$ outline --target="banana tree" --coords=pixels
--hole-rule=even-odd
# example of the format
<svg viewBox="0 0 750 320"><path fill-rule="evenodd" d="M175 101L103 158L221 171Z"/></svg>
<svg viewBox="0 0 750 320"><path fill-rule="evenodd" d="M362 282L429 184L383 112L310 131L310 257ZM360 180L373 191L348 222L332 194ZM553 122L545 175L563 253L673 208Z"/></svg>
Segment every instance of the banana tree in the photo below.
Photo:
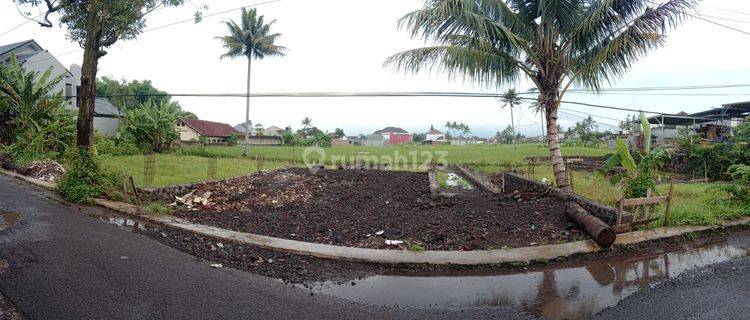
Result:
<svg viewBox="0 0 750 320"><path fill-rule="evenodd" d="M649 121L641 111L640 120L644 137L644 148L637 155L638 161L634 157L626 141L618 137L616 143L616 153L606 160L606 161L598 173L600 177L604 177L612 171L618 172L609 177L610 183L622 185L625 198L637 198L647 196L648 188L655 192L655 188L654 175L666 162L671 156L669 149L663 148L658 148L651 151L651 131Z"/></svg>

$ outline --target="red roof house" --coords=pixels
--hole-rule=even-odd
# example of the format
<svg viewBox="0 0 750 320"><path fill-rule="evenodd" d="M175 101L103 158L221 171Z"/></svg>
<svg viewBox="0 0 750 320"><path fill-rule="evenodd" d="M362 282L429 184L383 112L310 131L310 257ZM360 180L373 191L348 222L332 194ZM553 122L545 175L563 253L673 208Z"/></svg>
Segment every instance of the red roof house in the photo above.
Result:
<svg viewBox="0 0 750 320"><path fill-rule="evenodd" d="M375 131L374 134L379 135L386 137L389 144L402 144L407 143L412 141L413 135L414 134L410 133L403 129L398 127L388 127Z"/></svg>
<svg viewBox="0 0 750 320"><path fill-rule="evenodd" d="M205 137L207 143L226 143L227 139L232 135L236 135L239 136L239 132L230 125L225 123L215 122L203 120L186 118L182 118L177 121L176 126L180 133L180 141L185 142L196 142L200 140L200 137Z"/></svg>

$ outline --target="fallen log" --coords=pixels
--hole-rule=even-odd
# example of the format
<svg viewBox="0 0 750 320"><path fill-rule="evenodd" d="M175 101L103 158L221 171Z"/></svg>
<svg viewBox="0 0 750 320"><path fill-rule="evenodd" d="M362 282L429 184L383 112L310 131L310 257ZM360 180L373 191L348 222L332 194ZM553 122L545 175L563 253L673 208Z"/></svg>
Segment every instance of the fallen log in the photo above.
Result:
<svg viewBox="0 0 750 320"><path fill-rule="evenodd" d="M616 235L612 228L598 218L590 214L578 204L574 202L568 202L566 206L566 215L575 221L586 230L592 239L598 244L603 247L609 247L615 242Z"/></svg>

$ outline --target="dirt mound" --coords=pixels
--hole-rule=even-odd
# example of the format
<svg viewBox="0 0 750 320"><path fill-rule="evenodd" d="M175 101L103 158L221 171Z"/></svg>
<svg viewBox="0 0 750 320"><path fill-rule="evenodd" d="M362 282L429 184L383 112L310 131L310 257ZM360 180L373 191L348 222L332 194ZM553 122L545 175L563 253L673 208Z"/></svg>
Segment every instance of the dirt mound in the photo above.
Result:
<svg viewBox="0 0 750 320"><path fill-rule="evenodd" d="M414 244L430 250L468 250L526 246L570 241L580 236L580 232L564 215L564 202L544 195L524 194L499 195L479 190L475 192L447 198L431 199L427 173L368 170L323 170L314 175L303 169L289 169L258 174L219 182L202 184L197 194L208 191L212 193L209 205L189 210L177 210L176 216L200 223L235 230L284 238L330 244L376 248L413 248ZM387 245L386 240L398 240Z"/></svg>

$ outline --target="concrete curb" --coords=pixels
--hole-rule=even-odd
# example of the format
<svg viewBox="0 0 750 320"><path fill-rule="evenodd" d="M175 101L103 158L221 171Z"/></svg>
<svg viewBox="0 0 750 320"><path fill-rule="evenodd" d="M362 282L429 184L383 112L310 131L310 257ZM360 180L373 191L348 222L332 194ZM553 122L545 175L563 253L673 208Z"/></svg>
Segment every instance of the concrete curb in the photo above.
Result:
<svg viewBox="0 0 750 320"><path fill-rule="evenodd" d="M468 265L511 263L517 262L526 263L537 261L544 261L571 256L576 254L595 253L600 248L591 240L559 244L501 250L463 251L431 251L415 252L404 250L384 250L337 246L298 241L227 230L211 226L190 223L184 220L171 217L150 216L142 214L139 207L134 205L102 199L95 199L95 203L103 207L144 220L210 237L247 244L269 249L326 258L364 261L391 264L405 263L410 264L445 264ZM635 244L647 241L669 238L687 233L750 224L750 217L716 226L693 226L665 227L648 230L632 232L618 235L613 248ZM2 170L2 173L45 188L53 184Z"/></svg>

